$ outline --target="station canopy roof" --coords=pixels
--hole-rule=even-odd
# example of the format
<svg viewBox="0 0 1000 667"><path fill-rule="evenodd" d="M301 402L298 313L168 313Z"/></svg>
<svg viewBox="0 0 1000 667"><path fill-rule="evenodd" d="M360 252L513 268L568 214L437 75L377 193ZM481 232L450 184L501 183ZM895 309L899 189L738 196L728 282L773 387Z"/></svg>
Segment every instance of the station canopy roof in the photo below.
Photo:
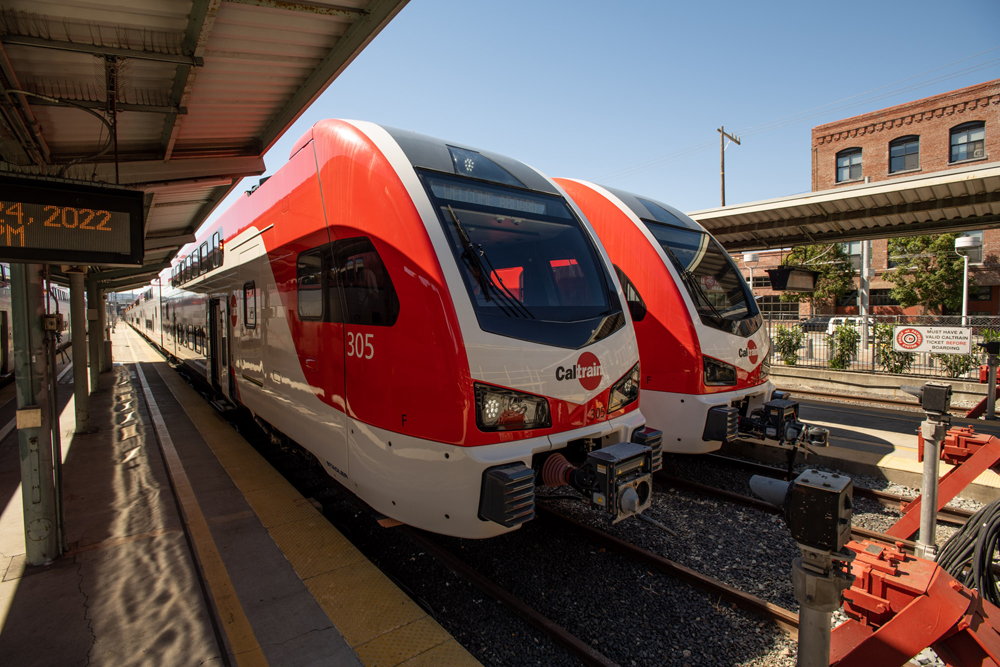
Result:
<svg viewBox="0 0 1000 667"><path fill-rule="evenodd" d="M116 269L98 273L107 290L117 290L148 283L194 235L213 209L244 177L264 173L263 155L399 11L408 0L352 0L293 2L270 0L8 0L0 10L0 173L115 184L116 180L115 148L108 127L113 102L117 121L117 182L145 191L145 260L142 269Z"/></svg>
<svg viewBox="0 0 1000 667"><path fill-rule="evenodd" d="M821 243L842 242L869 239L977 230L1000 225L1000 161L961 168L780 198L697 211L688 214L711 232L729 252Z"/></svg>

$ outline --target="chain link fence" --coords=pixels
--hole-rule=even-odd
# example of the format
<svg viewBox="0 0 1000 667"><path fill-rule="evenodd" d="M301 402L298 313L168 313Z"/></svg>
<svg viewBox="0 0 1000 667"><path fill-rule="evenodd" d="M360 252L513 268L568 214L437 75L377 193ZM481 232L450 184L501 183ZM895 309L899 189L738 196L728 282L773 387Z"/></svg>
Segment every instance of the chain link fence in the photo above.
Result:
<svg viewBox="0 0 1000 667"><path fill-rule="evenodd" d="M858 315L817 316L802 320L768 317L765 321L773 348L772 364L812 368L931 377L963 378L978 382L980 365L985 363L985 354L977 347L978 343L1000 339L1000 316L969 315L963 324L963 316L903 315L873 315L868 317L867 340ZM897 352L893 350L893 327L897 325L911 325L945 327L960 327L964 325L972 329L972 355L948 355L923 352Z"/></svg>

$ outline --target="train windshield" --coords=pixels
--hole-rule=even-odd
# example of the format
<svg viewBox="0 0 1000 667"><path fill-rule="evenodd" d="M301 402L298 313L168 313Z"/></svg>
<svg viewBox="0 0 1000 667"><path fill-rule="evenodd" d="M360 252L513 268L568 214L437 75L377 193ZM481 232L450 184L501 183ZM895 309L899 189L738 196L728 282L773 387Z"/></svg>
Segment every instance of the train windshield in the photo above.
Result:
<svg viewBox="0 0 1000 667"><path fill-rule="evenodd" d="M482 329L513 338L574 349L596 342L624 326L625 320L617 294L609 288L613 284L589 236L562 198L474 180L420 172L453 251Z"/></svg>
<svg viewBox="0 0 1000 667"><path fill-rule="evenodd" d="M745 280L721 246L706 232L672 226L643 220L647 227L663 248L681 276L684 285L691 297L702 321L710 326L735 333L743 333L733 324L756 318L759 312L755 302L751 297Z"/></svg>

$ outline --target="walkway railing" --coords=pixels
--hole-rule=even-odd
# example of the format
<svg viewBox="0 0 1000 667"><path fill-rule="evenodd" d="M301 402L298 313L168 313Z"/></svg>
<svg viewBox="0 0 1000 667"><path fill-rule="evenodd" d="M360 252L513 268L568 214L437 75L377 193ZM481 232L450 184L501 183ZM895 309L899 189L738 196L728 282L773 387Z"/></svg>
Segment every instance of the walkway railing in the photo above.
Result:
<svg viewBox="0 0 1000 667"><path fill-rule="evenodd" d="M978 381L979 365L985 363L985 357L976 344L990 340L1000 340L1000 316L968 316L967 324L972 330L972 355L945 355L922 352L894 352L892 344L893 327L902 324L947 327L962 327L962 316L936 316L876 315L869 317L868 340L863 340L860 316L819 316L803 320L766 317L765 322L773 347L772 363L799 367L932 377L964 378Z"/></svg>

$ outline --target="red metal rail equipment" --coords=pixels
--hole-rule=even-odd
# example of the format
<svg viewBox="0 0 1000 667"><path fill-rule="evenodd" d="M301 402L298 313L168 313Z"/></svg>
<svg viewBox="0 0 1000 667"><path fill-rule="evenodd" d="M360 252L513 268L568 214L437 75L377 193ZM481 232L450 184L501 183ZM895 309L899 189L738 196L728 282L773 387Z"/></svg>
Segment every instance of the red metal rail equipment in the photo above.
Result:
<svg viewBox="0 0 1000 667"><path fill-rule="evenodd" d="M940 478L936 509L939 511L982 473L1000 463L1000 439L988 435L975 433L974 428L970 427L954 427L949 430L941 450L941 460L956 466ZM903 515L885 534L901 539L908 539L916 533L919 527L922 495L903 507ZM923 436L918 434L918 460L923 462Z"/></svg>
<svg viewBox="0 0 1000 667"><path fill-rule="evenodd" d="M905 555L900 548L873 543L851 541L846 546L857 555L851 566L855 579L853 586L844 593L844 611L851 619L834 629L831 638L830 664L839 667L857 667L903 665L930 645L949 667L992 666L1000 665L1000 637L994 624L1000 622L1000 610L970 589L966 588L933 562Z"/></svg>

